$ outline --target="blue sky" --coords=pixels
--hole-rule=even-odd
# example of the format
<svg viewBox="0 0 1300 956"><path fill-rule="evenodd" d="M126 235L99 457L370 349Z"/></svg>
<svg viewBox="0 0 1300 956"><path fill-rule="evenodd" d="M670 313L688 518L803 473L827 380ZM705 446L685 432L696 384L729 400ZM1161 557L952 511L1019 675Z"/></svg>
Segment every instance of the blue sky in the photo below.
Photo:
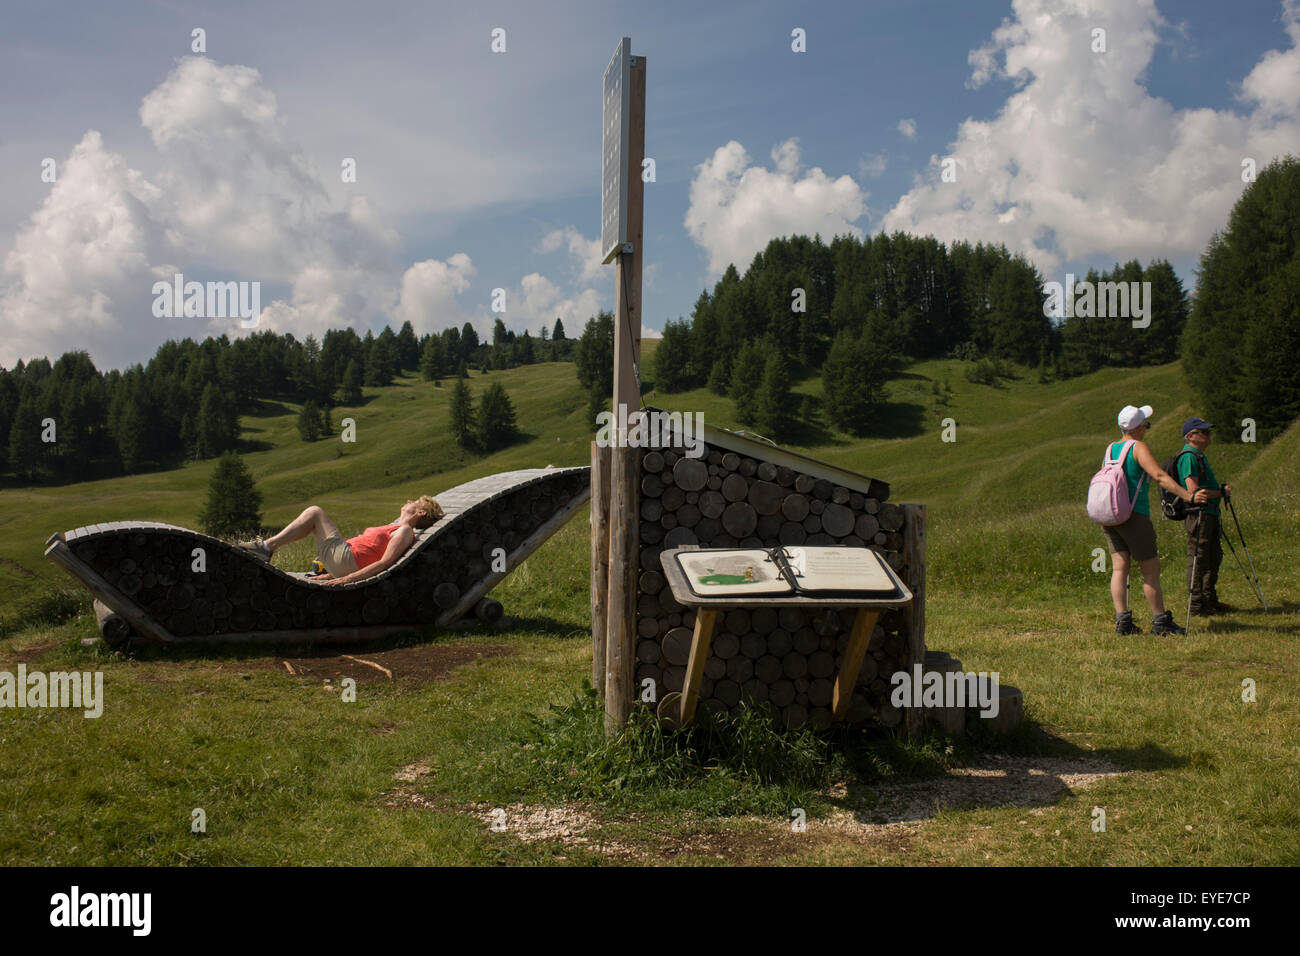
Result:
<svg viewBox="0 0 1300 956"><path fill-rule="evenodd" d="M656 160L657 182L646 185L646 327L683 315L729 260L742 269L771 236L791 231L873 233L886 228L997 241L1030 256L1048 281L1127 258L1169 258L1191 286L1196 258L1243 188L1239 162L1300 150L1300 15L1294 2L1180 2L1023 0L1016 2L544 4L159 3L63 4L10 10L0 45L0 257L0 362L82 346L106 366L146 359L164 337L236 330L218 320L155 320L149 313L151 283L161 275L262 281L263 326L302 335L349 322L363 329L410 318L422 331L468 320L489 329L492 289L506 289L508 327L536 329L559 314L574 332L595 308L613 306L613 269L592 263L599 228L600 76L623 34L648 61L647 154ZM941 183L939 161L957 157L958 184ZM357 183L339 180L343 157L357 160ZM206 30L206 54L191 53L192 28ZM807 53L791 52L793 28L806 30ZM489 49L494 27L506 29L506 52ZM56 160L57 182L40 178L43 158ZM1105 52L1091 49L1096 26L1107 30Z"/></svg>

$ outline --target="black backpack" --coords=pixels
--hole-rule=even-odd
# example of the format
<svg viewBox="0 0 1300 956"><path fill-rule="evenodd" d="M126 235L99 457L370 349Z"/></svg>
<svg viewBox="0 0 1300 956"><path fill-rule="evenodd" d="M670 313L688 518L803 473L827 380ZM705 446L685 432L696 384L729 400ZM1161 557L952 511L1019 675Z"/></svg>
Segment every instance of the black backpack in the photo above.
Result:
<svg viewBox="0 0 1300 956"><path fill-rule="evenodd" d="M1169 490L1162 487L1159 490L1160 505L1165 518L1172 520L1185 520L1188 516L1188 506L1186 502ZM1195 455L1197 462L1197 470L1196 475L1199 484L1204 482L1204 460L1200 453L1189 449L1184 449L1169 457L1162 465L1162 469L1178 482L1178 461L1183 455L1190 454Z"/></svg>

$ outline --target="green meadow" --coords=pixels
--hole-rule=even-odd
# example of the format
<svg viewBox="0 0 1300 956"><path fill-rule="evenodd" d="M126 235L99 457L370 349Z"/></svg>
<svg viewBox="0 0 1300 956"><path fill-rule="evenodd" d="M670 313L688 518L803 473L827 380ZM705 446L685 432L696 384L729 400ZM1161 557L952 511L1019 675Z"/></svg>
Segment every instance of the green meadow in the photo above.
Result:
<svg viewBox="0 0 1300 956"><path fill-rule="evenodd" d="M1209 448L1216 474L1229 482L1270 610L1264 614L1230 552L1224 554L1219 596L1240 610L1194 624L1186 637L1115 636L1105 573L1093 569L1103 538L1083 512L1087 484L1124 403L1155 406L1151 446L1160 460L1180 447L1179 424L1198 410L1176 364L1040 384L1033 369L995 388L966 382L963 362L944 360L912 364L894 381L879 433L854 439L821 420L800 426L792 448L891 483L893 501L925 503L928 523L927 644L1024 691L1028 720L1014 735L902 741L874 732L774 735L748 722L667 741L644 726L610 746L580 685L591 669L586 510L495 589L513 625L426 633L346 651L352 662L288 647L110 652L97 638L88 595L41 555L48 535L84 524L138 518L195 527L214 461L159 473L54 487L0 489L0 669L102 670L106 699L100 719L65 710L0 709L0 859L9 864L830 864L1271 865L1300 863L1300 686L1294 649L1300 634L1300 573L1294 560L1300 528L1300 424L1267 446L1224 442ZM324 505L347 535L391 517L404 500L501 470L589 462L586 402L569 363L470 375L474 393L499 380L513 399L521 441L488 457L464 453L447 434L449 389L408 377L331 416L355 419L356 442L298 440L295 407L271 402L241 422L267 525L283 524L308 503ZM1184 624L1184 534L1158 517L1165 600ZM731 402L705 391L646 397L661 408L701 411L711 425L735 427ZM303 544L275 559L291 570L304 568L311 554ZM1135 574L1130 597L1139 625L1151 625ZM342 672L357 675L355 702L339 692ZM820 399L820 382L809 378L795 389ZM934 383L947 380L952 398L940 401ZM794 809L805 811L806 829L790 826Z"/></svg>

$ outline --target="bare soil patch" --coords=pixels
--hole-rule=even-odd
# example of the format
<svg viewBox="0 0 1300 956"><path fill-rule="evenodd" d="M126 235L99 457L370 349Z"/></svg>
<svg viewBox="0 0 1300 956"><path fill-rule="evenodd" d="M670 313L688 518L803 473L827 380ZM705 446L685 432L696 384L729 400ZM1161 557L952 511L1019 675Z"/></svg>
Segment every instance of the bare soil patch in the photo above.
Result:
<svg viewBox="0 0 1300 956"><path fill-rule="evenodd" d="M333 683L345 678L353 678L358 684L374 682L396 682L415 687L448 679L457 668L479 659L507 656L516 653L516 647L497 644L434 643L387 649L377 649L351 645L327 648L291 656L272 654L262 657L235 659L154 659L133 662L140 679L147 681L170 682L178 670L227 670L246 676L254 671L275 671L288 678ZM25 653L36 653L34 648Z"/></svg>
<svg viewBox="0 0 1300 956"><path fill-rule="evenodd" d="M10 570L26 578L34 578L36 574L18 562L8 558L0 557L0 569Z"/></svg>
<svg viewBox="0 0 1300 956"><path fill-rule="evenodd" d="M942 810L1005 806L1038 807L1051 805L1070 793L1088 787L1100 780L1125 773L1119 767L1100 759L1073 759L1042 757L1020 757L990 754L937 778L876 786L869 793L854 797L841 788L828 796L842 800L843 806L820 825L844 829L894 825L928 820Z"/></svg>
<svg viewBox="0 0 1300 956"><path fill-rule="evenodd" d="M0 657L6 664L11 663L15 665L22 663L30 665L38 660L57 646L56 642L48 641L46 642L36 643L20 649L16 648L5 648L3 653Z"/></svg>
<svg viewBox="0 0 1300 956"><path fill-rule="evenodd" d="M381 805L391 808L418 808L465 813L476 818L487 829L513 836L523 842L549 841L599 852L613 860L637 863L666 863L677 859L697 863L713 860L729 865L762 865L807 854L820 846L859 844L878 852L905 853L938 811L950 809L1005 806L1040 808L1054 804L1064 796L1125 772L1104 760L986 755L941 777L920 781L880 783L857 791L840 786L825 795L840 805L825 819L806 819L803 830L795 830L791 820L751 817L705 820L664 833L641 830L642 815L601 820L596 810L573 806L457 804L422 793L413 785L433 770L431 761L416 762L394 773L400 786L381 795Z"/></svg>
<svg viewBox="0 0 1300 956"><path fill-rule="evenodd" d="M445 644L437 643L374 651L356 649L344 651L325 651L305 657L281 657L254 662L259 669L267 667L277 668L290 676L318 681L353 678L358 684L377 681L421 685L447 679L456 668L479 659L506 656L516 652L516 648L506 645L484 644Z"/></svg>

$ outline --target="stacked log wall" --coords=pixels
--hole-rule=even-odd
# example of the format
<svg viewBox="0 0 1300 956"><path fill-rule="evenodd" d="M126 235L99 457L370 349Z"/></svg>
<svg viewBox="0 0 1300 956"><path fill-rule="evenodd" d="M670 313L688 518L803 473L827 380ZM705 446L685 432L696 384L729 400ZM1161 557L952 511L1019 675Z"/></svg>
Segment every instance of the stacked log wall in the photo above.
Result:
<svg viewBox="0 0 1300 956"><path fill-rule="evenodd" d="M904 508L888 501L889 486L873 479L866 492L705 442L702 456L691 458L682 447L649 449L642 457L639 515L640 567L637 606L636 681L653 680L659 696L682 689L696 614L676 601L664 580L660 560L663 550L689 545L711 548L751 548L808 545L863 547L879 552L896 572L904 572ZM720 611L700 693L700 711L736 711L748 701L769 702L787 727L829 724L833 682L849 637L853 615L850 609L753 608ZM915 657L906 614L893 610L882 613L873 633L847 716L849 722L876 720L892 728L902 723L903 712L889 703L891 673L911 666Z"/></svg>

